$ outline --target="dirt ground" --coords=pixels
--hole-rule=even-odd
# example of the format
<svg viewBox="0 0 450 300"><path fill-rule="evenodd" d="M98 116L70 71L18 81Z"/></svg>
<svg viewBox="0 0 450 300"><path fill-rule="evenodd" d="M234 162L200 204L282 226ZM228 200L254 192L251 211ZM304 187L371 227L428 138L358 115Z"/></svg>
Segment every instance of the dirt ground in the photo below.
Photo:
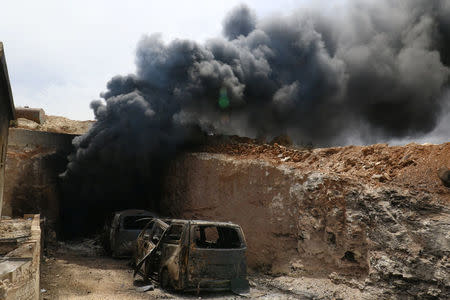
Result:
<svg viewBox="0 0 450 300"><path fill-rule="evenodd" d="M249 279L251 287L251 294L244 296L236 295L230 292L210 293L203 292L198 295L194 293L170 293L163 291L157 287L153 290L145 292L140 292L136 289L144 284L139 276L133 280L133 271L127 259L113 259L102 254L102 249L93 241L87 239L81 242L62 243L55 249L48 251L41 264L41 299L67 299L71 300L78 299L167 299L263 299L362 299L361 291L342 285L336 285L327 279L276 277L250 272Z"/></svg>

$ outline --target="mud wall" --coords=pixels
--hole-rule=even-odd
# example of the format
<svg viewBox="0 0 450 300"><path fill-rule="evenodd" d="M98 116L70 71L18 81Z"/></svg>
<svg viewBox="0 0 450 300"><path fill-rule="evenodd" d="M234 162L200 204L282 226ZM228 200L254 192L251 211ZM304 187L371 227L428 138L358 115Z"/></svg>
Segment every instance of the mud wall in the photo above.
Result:
<svg viewBox="0 0 450 300"><path fill-rule="evenodd" d="M50 225L59 221L61 194L58 179L58 175L65 170L67 162L67 156L70 152L72 146L71 142L74 135L18 129L11 129L10 132L6 164L6 171L5 188L3 206L3 214L9 216L20 216L26 213L39 213L48 220Z"/></svg>
<svg viewBox="0 0 450 300"><path fill-rule="evenodd" d="M325 173L309 168L299 168L292 165L219 154L197 153L182 156L172 164L168 173L162 211L171 216L184 218L207 219L236 222L243 227L248 245L248 261L250 267L274 274L286 274L294 276L328 277L339 283L345 283L366 290L374 289L373 295L420 295L424 296L443 295L450 293L449 270L450 238L449 190L443 188L434 193L418 187L396 184L380 184L378 176L373 180L366 180L333 172Z"/></svg>

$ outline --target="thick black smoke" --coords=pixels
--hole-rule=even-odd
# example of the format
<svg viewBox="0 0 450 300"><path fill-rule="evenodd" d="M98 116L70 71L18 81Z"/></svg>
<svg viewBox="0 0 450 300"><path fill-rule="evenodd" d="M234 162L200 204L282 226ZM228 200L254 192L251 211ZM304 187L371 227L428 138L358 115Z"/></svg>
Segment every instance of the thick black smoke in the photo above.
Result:
<svg viewBox="0 0 450 300"><path fill-rule="evenodd" d="M207 132L270 138L287 133L296 143L312 143L319 146L340 145L353 141L368 143L398 139L420 137L434 130L441 119L448 120L449 97L445 97L449 85L450 67L450 2L445 0L385 0L381 1L354 1L342 7L301 10L286 17L281 16L258 20L249 8L241 6L232 11L224 21L223 37L214 38L202 44L187 40L175 40L167 44L157 35L145 36L138 45L136 58L137 74L115 77L108 83L106 92L101 95L106 103L95 101L92 105L97 121L88 133L75 140L76 151L72 156L64 178L74 194L101 207L107 204L113 209L129 204L125 200L144 206L159 186L157 171L163 170L164 160L174 154L185 141L189 129L198 126Z"/></svg>
<svg viewBox="0 0 450 300"><path fill-rule="evenodd" d="M256 23L256 16L247 6L241 5L230 12L224 22L223 32L224 36L231 40L238 38L241 35L246 36L255 29Z"/></svg>

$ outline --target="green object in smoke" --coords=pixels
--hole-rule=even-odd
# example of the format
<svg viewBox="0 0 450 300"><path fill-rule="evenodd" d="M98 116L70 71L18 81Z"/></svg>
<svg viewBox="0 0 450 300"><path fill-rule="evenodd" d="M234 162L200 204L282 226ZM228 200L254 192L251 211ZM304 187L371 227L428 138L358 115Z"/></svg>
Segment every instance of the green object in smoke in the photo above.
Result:
<svg viewBox="0 0 450 300"><path fill-rule="evenodd" d="M224 88L223 87L220 91L220 95L218 103L220 108L223 109L225 109L229 106L230 102L228 98L226 89Z"/></svg>

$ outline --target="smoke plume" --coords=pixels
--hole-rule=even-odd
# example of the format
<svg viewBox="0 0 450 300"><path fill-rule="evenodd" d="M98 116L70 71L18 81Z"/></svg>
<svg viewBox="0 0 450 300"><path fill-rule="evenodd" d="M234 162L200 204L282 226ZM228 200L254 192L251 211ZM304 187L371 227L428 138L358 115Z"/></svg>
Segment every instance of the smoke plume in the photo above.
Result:
<svg viewBox="0 0 450 300"><path fill-rule="evenodd" d="M141 201L153 194L149 185L159 183L153 176L155 170L162 170L161 162L175 153L185 142L189 128L199 127L205 132L269 138L287 133L297 144L308 143L319 146L343 145L350 142L369 143L420 138L448 122L450 104L448 94L450 70L450 2L443 0L385 0L381 1L353 1L340 7L305 8L286 16L275 16L260 20L247 6L239 6L228 14L223 23L223 36L210 39L203 44L188 40L178 39L165 44L158 34L143 37L136 48L136 74L114 77L107 85L107 91L101 95L104 101L94 101L92 105L97 121L89 132L75 140L76 150L70 158L65 177L76 194L87 196L100 206L132 197ZM444 134L442 142L449 139L449 133ZM109 199L102 202L97 199Z"/></svg>

